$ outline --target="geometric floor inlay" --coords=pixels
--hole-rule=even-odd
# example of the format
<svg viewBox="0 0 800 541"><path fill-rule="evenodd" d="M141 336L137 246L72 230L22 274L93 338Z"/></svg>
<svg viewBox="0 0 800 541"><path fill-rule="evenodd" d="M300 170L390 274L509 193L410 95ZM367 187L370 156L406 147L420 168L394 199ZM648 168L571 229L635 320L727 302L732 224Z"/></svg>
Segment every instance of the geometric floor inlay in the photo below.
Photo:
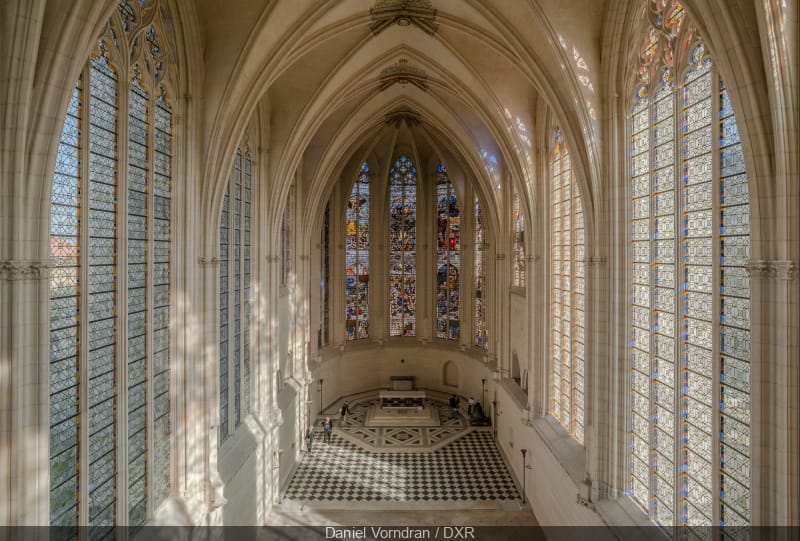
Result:
<svg viewBox="0 0 800 541"><path fill-rule="evenodd" d="M496 446L490 431L476 431L469 433L437 450L417 452L368 451L334 433L330 444L323 443L321 431L317 430L311 454L304 455L290 483L284 498L299 501L383 501L406 502L490 500L517 500L519 496L515 485ZM405 428L391 428L385 437L398 438L396 431L413 431Z"/></svg>
<svg viewBox="0 0 800 541"><path fill-rule="evenodd" d="M335 429L344 433L374 450L395 449L415 450L429 448L464 433L470 428L466 420L461 415L451 420L451 410L448 404L440 400L429 398L425 399L436 412L439 418L440 426L436 427L368 427L364 425L369 407L380 403L380 398L375 397L355 402L349 405L350 414L343 423L338 419L334 419ZM320 418L316 421L317 432L321 430Z"/></svg>

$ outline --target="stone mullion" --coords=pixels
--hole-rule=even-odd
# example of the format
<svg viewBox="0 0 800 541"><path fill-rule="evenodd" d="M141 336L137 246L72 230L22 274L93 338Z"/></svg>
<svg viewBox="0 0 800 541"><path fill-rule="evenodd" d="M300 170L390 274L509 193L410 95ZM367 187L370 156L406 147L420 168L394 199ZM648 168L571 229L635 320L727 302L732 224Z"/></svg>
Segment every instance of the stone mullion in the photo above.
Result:
<svg viewBox="0 0 800 541"><path fill-rule="evenodd" d="M80 160L79 183L80 189L79 210L80 224L78 244L79 248L79 344L78 349L79 383L79 433L78 456L79 470L78 525L88 525L88 486L89 482L88 471L88 452L89 428L87 422L80 422L88 418L88 342L88 295L89 271L88 267L89 211L89 167L90 127L89 114L92 99L90 90L91 78L88 62L84 67L82 77L83 106L80 113L81 132L84 136L80 150Z"/></svg>
<svg viewBox="0 0 800 541"><path fill-rule="evenodd" d="M683 375L681 351L686 346L682 338L683 319L681 307L683 303L681 291L678 284L683 274L683 265L679 264L683 239L680 226L684 214L682 177L683 145L682 121L683 109L681 98L683 87L681 86L672 91L673 109L673 181L674 205L673 214L675 222L673 230L673 253L675 254L673 266L673 286L675 293L673 301L673 337L674 348L673 355L674 377L673 381L674 397L672 407L673 415L673 454L674 458L673 485L673 525L681 525L681 492L685 475L680 465L683 461L682 448L679 435L683 433L682 424L682 402L681 382Z"/></svg>
<svg viewBox="0 0 800 541"><path fill-rule="evenodd" d="M117 171L116 244L116 353L114 362L116 375L116 435L117 441L115 446L117 470L116 489L116 524L128 525L128 370L127 362L128 356L128 274L128 222L129 114L129 95L131 84L127 78L120 76L117 82L118 105L117 126L117 150L116 167ZM146 263L146 285L150 288L149 267ZM146 330L149 331L150 318L146 323ZM150 357L146 352L145 365ZM148 298L145 307L151 306ZM148 207L145 212L150 210L148 198ZM150 337L148 332L146 344Z"/></svg>
<svg viewBox="0 0 800 541"><path fill-rule="evenodd" d="M712 473L712 485L711 489L712 505L711 511L712 524L717 525L721 523L720 495L721 483L721 467L720 463L721 451L721 413L720 409L721 395L721 357L720 350L721 324L720 320L721 308L721 257L722 252L720 228L721 224L721 213L720 188L721 183L719 107L720 93L720 79L717 69L713 66L710 74L711 84L710 100L711 114L711 139L712 173L711 177L712 189L711 203L712 207L712 309L712 358L711 374L712 398L710 406L712 414L711 426L712 444L712 454L710 458Z"/></svg>
<svg viewBox="0 0 800 541"><path fill-rule="evenodd" d="M154 476L155 447L154 408L155 404L154 373L153 367L154 351L155 257L155 135L156 89L154 87L148 97L148 130L146 136L147 154L146 233L145 254L146 284L146 317L145 366L146 397L145 402L146 426L146 492L147 519L153 517L155 510L154 492L155 482ZM170 396L170 405L175 403ZM176 425L171 424L173 433ZM170 261L173 257L170 252ZM173 340L170 339L170 348Z"/></svg>
<svg viewBox="0 0 800 541"><path fill-rule="evenodd" d="M650 370L648 392L650 420L648 418L648 426L650 430L650 436L647 442L651 462L648 466L647 479L648 498L647 509L647 515L650 520L654 519L654 508L652 500L655 474L652 465L652 456L656 453L652 435L656 432L654 420L656 414L655 391L655 386L653 382L655 340L652 330L656 323L653 293L655 288L654 263L655 244L653 238L655 209L653 203L653 151L655 147L653 133L653 119L657 102L654 92L650 92L647 107L647 129L648 133L647 148L647 191L649 202L648 231L650 235L649 250L650 273L648 277L648 285L650 321L650 332L647 356Z"/></svg>

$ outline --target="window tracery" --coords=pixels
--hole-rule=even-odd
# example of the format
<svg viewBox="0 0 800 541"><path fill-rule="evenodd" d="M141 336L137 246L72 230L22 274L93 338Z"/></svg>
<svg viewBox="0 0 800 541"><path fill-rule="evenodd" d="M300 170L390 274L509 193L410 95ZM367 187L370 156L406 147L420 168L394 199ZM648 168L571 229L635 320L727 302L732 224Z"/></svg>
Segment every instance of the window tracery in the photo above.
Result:
<svg viewBox="0 0 800 541"><path fill-rule="evenodd" d="M82 72L68 105L57 154L51 196L50 255L55 267L50 277L50 523L63 526L90 525L108 527L121 523L142 525L169 495L171 474L170 346L172 199L173 103L176 76L168 8L155 0L147 5L121 3ZM133 46L144 31L160 46L140 50ZM117 499L124 490L128 504L121 517ZM87 485L80 484L82 470L86 471ZM120 478L127 479L127 486L120 486Z"/></svg>
<svg viewBox="0 0 800 541"><path fill-rule="evenodd" d="M655 522L664 525L747 525L750 520L749 486L750 388L749 281L744 269L749 256L749 213L746 174L735 119L725 87L694 27L687 20L682 5L674 0L648 2L643 13L649 26L641 53L629 119L630 168L630 357L629 492Z"/></svg>

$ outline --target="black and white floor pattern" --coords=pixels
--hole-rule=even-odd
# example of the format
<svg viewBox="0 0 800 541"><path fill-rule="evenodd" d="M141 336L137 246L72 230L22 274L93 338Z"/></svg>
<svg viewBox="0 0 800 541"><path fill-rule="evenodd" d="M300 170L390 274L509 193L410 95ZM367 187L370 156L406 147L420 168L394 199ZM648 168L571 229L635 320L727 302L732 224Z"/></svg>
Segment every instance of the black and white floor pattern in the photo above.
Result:
<svg viewBox="0 0 800 541"><path fill-rule="evenodd" d="M469 428L466 420L460 416L451 419L451 410L449 405L439 400L430 399L430 403L437 411L441 424L437 427L368 427L364 426L367 411L370 406L380 404L380 399L375 397L370 399L360 401L350 405L350 414L346 420L335 420L336 428L361 442L367 447L380 451L387 449L404 449L411 450L424 449L455 437ZM321 430L319 419L315 425Z"/></svg>
<svg viewBox="0 0 800 541"><path fill-rule="evenodd" d="M426 452L369 452L335 434L329 444L323 443L322 434L318 431L311 453L305 456L295 472L285 495L287 500L304 501L410 502L496 500L514 500L520 498L515 485L496 446L490 431L474 431L438 450Z"/></svg>

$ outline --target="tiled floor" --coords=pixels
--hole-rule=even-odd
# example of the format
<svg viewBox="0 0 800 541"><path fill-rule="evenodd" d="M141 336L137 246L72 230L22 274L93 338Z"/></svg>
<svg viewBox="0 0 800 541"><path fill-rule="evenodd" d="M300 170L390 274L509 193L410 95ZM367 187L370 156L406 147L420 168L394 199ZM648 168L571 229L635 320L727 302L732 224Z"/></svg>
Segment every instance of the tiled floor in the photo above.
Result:
<svg viewBox="0 0 800 541"><path fill-rule="evenodd" d="M425 502L433 501L466 502L479 500L506 501L519 499L519 494L489 431L480 430L469 433L438 450L414 452L368 451L334 433L331 444L323 443L321 431L317 431L311 454L306 455L298 466L285 495L286 500L313 502L335 501L344 502Z"/></svg>
<svg viewBox="0 0 800 541"><path fill-rule="evenodd" d="M440 427L365 427L364 423L368 408L372 405L376 405L380 403L378 396L350 404L350 414L345 421L336 420L335 424L337 429L361 444L366 448L372 450L420 450L436 446L443 442L452 440L466 432L469 427L466 420L462 417L451 418L451 409L444 401L428 399L439 415ZM319 419L317 423L317 430L321 431Z"/></svg>

